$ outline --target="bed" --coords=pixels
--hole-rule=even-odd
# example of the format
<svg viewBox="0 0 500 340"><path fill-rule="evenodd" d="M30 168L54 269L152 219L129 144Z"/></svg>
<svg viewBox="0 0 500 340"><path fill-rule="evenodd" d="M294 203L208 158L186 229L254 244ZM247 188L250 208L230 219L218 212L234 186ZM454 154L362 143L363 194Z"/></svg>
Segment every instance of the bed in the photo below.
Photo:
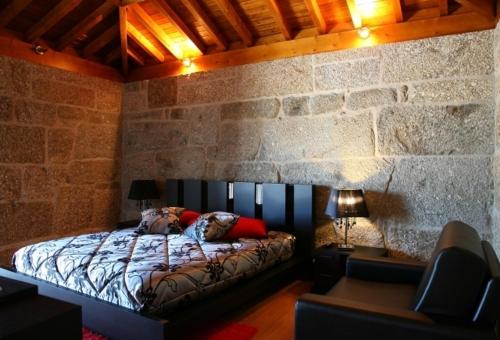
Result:
<svg viewBox="0 0 500 340"><path fill-rule="evenodd" d="M313 244L314 226L314 187L308 185L262 184L257 183L187 180L167 180L165 186L165 205L180 206L199 211L231 211L245 217L259 217L266 221L271 231L266 239L241 239L230 242L198 242L185 235L138 235L133 228L83 235L44 242L22 248L15 255L13 268L0 270L0 275L36 284L41 294L82 305L84 325L107 336L123 339L149 338L156 339L174 338L186 326L200 319L207 321L255 300L259 296L281 287L306 272Z"/></svg>

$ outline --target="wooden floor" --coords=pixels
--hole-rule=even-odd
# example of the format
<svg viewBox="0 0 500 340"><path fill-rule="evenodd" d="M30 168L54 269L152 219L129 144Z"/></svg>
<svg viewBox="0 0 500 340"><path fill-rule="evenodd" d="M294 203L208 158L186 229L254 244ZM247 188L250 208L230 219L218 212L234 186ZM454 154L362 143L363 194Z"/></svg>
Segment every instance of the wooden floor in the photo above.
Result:
<svg viewBox="0 0 500 340"><path fill-rule="evenodd" d="M311 282L296 281L288 286L260 302L251 308L246 310L239 315L230 320L230 321L256 327L259 331L252 340L266 339L281 340L288 340L293 339L294 321L294 309L297 298L301 295L310 291L311 287Z"/></svg>

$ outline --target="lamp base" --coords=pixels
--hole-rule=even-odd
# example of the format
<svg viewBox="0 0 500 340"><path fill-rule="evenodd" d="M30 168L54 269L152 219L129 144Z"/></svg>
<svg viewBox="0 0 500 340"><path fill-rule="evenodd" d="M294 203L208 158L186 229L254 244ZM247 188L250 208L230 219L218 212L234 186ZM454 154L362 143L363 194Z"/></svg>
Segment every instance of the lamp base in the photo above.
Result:
<svg viewBox="0 0 500 340"><path fill-rule="evenodd" d="M350 250L354 251L355 250L355 246L353 244L337 243L336 246L338 249L346 250Z"/></svg>

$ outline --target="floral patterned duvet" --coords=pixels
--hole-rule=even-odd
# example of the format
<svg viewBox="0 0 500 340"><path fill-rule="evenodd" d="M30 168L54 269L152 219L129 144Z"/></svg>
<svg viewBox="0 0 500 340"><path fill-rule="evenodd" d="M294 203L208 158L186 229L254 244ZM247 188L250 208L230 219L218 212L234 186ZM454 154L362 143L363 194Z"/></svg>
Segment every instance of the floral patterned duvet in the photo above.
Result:
<svg viewBox="0 0 500 340"><path fill-rule="evenodd" d="M267 239L241 239L236 242L198 242L184 235L136 234L132 228L114 231L82 235L43 242L22 248L14 254L13 262L17 271L102 300L134 310L146 310L153 313L165 312L177 306L217 291L243 278L251 276L279 262L287 260L293 255L294 237L286 233L270 231Z"/></svg>

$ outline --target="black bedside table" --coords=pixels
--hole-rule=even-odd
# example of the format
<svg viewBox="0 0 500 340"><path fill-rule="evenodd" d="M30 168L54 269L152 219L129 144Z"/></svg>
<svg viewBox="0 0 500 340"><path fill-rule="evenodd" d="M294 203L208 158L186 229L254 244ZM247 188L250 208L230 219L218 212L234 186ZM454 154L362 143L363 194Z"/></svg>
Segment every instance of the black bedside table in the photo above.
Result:
<svg viewBox="0 0 500 340"><path fill-rule="evenodd" d="M314 284L312 288L313 293L323 294L333 287L342 276L345 275L346 265L347 258L353 254L374 257L383 257L387 256L388 252L386 248L379 248L363 246L355 246L355 250L347 250L338 248L334 245L327 245L316 249L314 253Z"/></svg>

